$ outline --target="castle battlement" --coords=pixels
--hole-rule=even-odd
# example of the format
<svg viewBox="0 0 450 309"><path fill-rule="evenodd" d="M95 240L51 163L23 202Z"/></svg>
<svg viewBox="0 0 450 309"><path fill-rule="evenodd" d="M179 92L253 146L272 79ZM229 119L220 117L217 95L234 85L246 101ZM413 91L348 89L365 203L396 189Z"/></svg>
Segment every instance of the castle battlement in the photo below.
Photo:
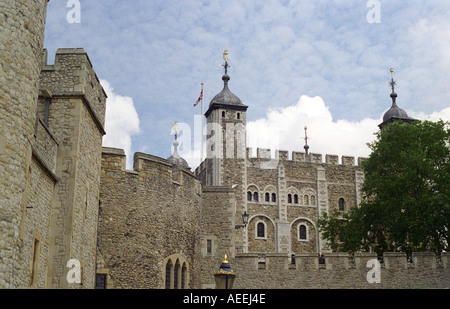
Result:
<svg viewBox="0 0 450 309"><path fill-rule="evenodd" d="M85 50L81 48L59 48L56 53L54 65L49 65L47 61L48 53L46 49L43 50L42 62L39 87L42 97L50 99L75 98L81 98L100 131L104 134L106 100L107 96L94 70L91 62ZM41 93L46 93L45 97Z"/></svg>
<svg viewBox="0 0 450 309"><path fill-rule="evenodd" d="M160 177L172 180L172 182L180 185L184 183L184 177L192 178L196 177L194 175L190 170L179 165L173 165L168 160L149 154L138 152L134 153L133 164L133 170L126 170L126 162L127 158L123 149L108 147L102 147L102 175L107 175L116 178L121 178L123 174L138 175L140 180L148 179L155 177Z"/></svg>
<svg viewBox="0 0 450 309"><path fill-rule="evenodd" d="M316 253L294 253L294 257L284 253L258 253L238 253L235 257L235 261L236 267L254 268L254 270L288 269L295 270L315 270L324 269L328 270L339 269L367 269L367 261L377 259L377 254L372 252L357 252L352 254L337 252L324 254L323 259ZM393 269L397 270L406 269L446 269L450 272L450 252L443 252L439 257L431 252L416 252L412 253L412 262L409 262L404 252L385 252L379 266L383 269Z"/></svg>
<svg viewBox="0 0 450 309"><path fill-rule="evenodd" d="M250 163L265 163L264 168L276 168L279 162L301 162L333 166L356 167L361 167L363 162L368 159L365 157L357 157L344 155L340 157L338 155L328 154L325 155L317 153L309 153L307 156L305 152L292 151L291 153L285 150L275 150L272 156L272 150L267 148L256 148L256 156L253 155L253 148L246 148L246 159L250 161ZM195 169L194 174L198 177L205 171L208 164L208 157Z"/></svg>
<svg viewBox="0 0 450 309"><path fill-rule="evenodd" d="M324 259L320 259L317 253L296 253L294 258L287 254L273 253L239 253L230 261L232 268L238 275L235 288L250 288L258 286L258 282L265 282L268 289L292 288L294 286L305 288L406 288L445 288L450 286L450 253L444 252L439 257L429 252L412 253L412 262L408 262L405 253L395 252L388 252L383 255L382 262L375 266L373 262L378 261L376 253L367 253L363 252L354 254L340 253L328 253L324 255ZM372 278L375 267L379 267L379 282L369 282L367 278ZM270 280L270 273L277 273L282 280ZM240 272L246 276L239 277Z"/></svg>
<svg viewBox="0 0 450 309"><path fill-rule="evenodd" d="M318 153L309 153L308 155L304 152L293 151L289 160L289 151L283 150L274 150L274 155L272 158L272 150L265 148L256 148L256 156L252 156L253 148L247 148L247 154L246 158L250 160L255 159L274 160L289 161L302 162L319 163L323 163L331 165L338 165L355 166L361 166L363 161L368 158L362 157L358 157L356 161L354 156L341 156L340 159L338 155L328 154L325 155L325 162L323 159L323 155Z"/></svg>

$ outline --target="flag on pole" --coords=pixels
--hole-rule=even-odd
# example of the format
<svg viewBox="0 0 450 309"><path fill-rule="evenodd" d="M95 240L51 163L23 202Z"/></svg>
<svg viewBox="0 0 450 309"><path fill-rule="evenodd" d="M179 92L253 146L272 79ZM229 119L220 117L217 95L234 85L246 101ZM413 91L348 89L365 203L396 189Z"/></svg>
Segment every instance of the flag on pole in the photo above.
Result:
<svg viewBox="0 0 450 309"><path fill-rule="evenodd" d="M202 88L200 95L198 99L194 105L194 107L198 105L198 104L203 98L203 90Z"/></svg>

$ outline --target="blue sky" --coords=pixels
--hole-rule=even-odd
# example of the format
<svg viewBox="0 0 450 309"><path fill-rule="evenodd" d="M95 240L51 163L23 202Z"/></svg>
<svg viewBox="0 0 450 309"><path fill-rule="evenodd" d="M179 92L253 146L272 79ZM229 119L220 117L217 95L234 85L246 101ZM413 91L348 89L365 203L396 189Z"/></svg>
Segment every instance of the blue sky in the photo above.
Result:
<svg viewBox="0 0 450 309"><path fill-rule="evenodd" d="M247 105L248 143L252 148L265 147L302 151L305 124L308 128L310 151L315 153L361 156L369 155L366 143L371 141L384 112L390 107L389 68L395 68L394 77L397 81L398 105L412 117L435 120L439 118L450 120L450 1L340 0L255 1L147 0L126 1L110 0L79 0L81 23L68 23L67 15L73 8L67 0L49 1L44 47L48 49L51 64L57 48L83 47L88 54L97 74L108 93L105 145L126 149L130 164L133 153L139 151L166 158L171 155L172 136L169 131L176 120L194 133L194 115L200 115L200 106L194 107L203 81L205 112L210 101L223 87L222 53L227 48L230 60L230 89ZM186 143L182 153L194 169L199 164L198 143ZM379 22L370 23L368 17L379 17Z"/></svg>

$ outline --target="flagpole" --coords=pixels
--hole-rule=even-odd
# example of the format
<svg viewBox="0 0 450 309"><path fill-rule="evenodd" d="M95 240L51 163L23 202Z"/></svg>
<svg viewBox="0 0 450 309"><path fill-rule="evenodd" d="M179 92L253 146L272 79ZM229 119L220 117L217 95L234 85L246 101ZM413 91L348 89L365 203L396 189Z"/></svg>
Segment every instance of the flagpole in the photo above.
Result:
<svg viewBox="0 0 450 309"><path fill-rule="evenodd" d="M200 150L201 154L201 158L200 163L204 162L203 161L203 138L204 140L203 133L203 117L204 119L203 112L203 88L204 84L202 81L201 86L201 91L202 95L201 100L201 136L201 148Z"/></svg>

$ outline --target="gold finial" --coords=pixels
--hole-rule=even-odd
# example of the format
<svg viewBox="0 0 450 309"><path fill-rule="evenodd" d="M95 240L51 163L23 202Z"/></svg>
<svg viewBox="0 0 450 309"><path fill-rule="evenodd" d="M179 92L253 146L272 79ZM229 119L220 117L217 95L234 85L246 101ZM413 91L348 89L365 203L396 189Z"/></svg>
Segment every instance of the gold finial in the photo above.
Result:
<svg viewBox="0 0 450 309"><path fill-rule="evenodd" d="M222 263L227 263L228 265L227 256L225 253L224 259Z"/></svg>
<svg viewBox="0 0 450 309"><path fill-rule="evenodd" d="M228 50L225 50L223 54L223 58L225 62L228 62L229 61L228 56Z"/></svg>
<svg viewBox="0 0 450 309"><path fill-rule="evenodd" d="M220 66L223 66L225 70L225 74L227 74L228 67L232 68L231 67L229 64L228 51L229 50L225 50L223 53L223 58L225 62L224 64L220 64Z"/></svg>
<svg viewBox="0 0 450 309"><path fill-rule="evenodd" d="M178 130L177 128L178 124L177 120L173 125L172 127L171 134L172 136L174 133L176 138L178 134Z"/></svg>
<svg viewBox="0 0 450 309"><path fill-rule="evenodd" d="M391 81L387 83L390 85L390 86L392 90L392 93L395 93L395 85L397 85L397 82L393 79L393 75L394 69L392 68L390 68L391 76Z"/></svg>

